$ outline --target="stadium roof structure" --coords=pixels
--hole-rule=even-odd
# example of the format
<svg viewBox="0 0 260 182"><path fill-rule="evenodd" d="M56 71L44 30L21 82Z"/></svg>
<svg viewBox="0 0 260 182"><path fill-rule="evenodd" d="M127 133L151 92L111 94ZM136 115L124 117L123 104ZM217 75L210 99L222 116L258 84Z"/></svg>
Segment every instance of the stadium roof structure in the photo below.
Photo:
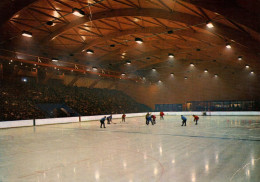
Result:
<svg viewBox="0 0 260 182"><path fill-rule="evenodd" d="M36 65L75 71L82 73L89 72L95 74L92 68L105 70L102 74L106 76L112 75L116 78L131 78L138 81L144 78L152 82L163 81L172 75L184 79L199 78L206 72L214 77L219 77L224 80L237 79L242 75L254 74L258 79L260 74L260 1L248 0L166 0L22 0L4 0L0 2L1 14L0 23L1 27L0 46L0 59L17 61Z"/></svg>

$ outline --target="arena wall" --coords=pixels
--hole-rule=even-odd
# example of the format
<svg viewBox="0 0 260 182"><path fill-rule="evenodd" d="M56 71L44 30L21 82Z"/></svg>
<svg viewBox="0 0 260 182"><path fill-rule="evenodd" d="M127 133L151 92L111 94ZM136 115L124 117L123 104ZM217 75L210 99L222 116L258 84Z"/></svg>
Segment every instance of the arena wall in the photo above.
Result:
<svg viewBox="0 0 260 182"><path fill-rule="evenodd" d="M260 90L253 86L258 84L258 78L250 76L245 78L238 75L229 80L223 80L220 74L218 78L214 78L214 74L208 73L205 74L200 72L197 70L193 70L193 75L199 74L191 80L189 79L185 80L177 75L171 78L170 75L168 79L163 81L164 82L150 84L150 82L138 83L132 81L120 80L115 80L102 78L88 77L79 77L77 81L72 85L82 87L102 88L109 89L116 89L122 91L134 99L138 102L146 105L154 109L155 104L183 104L184 108L187 101L198 101L221 100L260 100ZM64 85L70 85L70 84L75 76L69 75L64 76ZM247 85L241 86L241 82L247 83ZM189 72L191 70L188 69L185 71Z"/></svg>
<svg viewBox="0 0 260 182"><path fill-rule="evenodd" d="M28 126L32 126L37 125L35 126L43 125L52 124L73 123L91 121L96 121L100 120L103 116L108 116L109 114L105 115L87 116L74 117L58 118L37 119L33 120L26 120L6 121L1 121L0 124L0 129L3 128L21 127ZM206 114L208 116L260 116L260 112L254 111L243 111L231 112L227 111L225 112L164 112L166 117L167 116L177 116L184 115L186 116L197 115L201 116ZM135 117L143 117L147 114L145 113L126 113L126 118ZM114 116L113 114L113 119L120 119L122 115L120 114L115 114ZM159 116L159 112L152 112L151 114Z"/></svg>

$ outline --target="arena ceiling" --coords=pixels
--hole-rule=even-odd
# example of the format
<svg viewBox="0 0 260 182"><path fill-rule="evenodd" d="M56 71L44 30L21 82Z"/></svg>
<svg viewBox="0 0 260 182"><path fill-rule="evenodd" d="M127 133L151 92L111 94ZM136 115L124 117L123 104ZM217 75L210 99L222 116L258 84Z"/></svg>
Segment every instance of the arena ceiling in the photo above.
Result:
<svg viewBox="0 0 260 182"><path fill-rule="evenodd" d="M120 78L146 79L155 82L174 76L185 79L195 77L200 74L207 72L213 77L220 77L227 79L236 74L253 74L257 76L260 74L260 18L259 14L260 8L260 2L253 0L142 0L26 0L22 1L16 0L4 0L0 2L1 12L1 52L1 58L10 61L10 59L32 65L47 67L54 69L78 71L78 74L93 73ZM32 37L22 36L23 30L31 33ZM78 16L73 13L73 9L83 13L83 16ZM136 38L142 40L142 44L136 43ZM226 48L227 44L231 45L232 49ZM207 23L211 23L213 27L209 28ZM195 68L198 74L192 74ZM98 69L93 71L93 67Z"/></svg>

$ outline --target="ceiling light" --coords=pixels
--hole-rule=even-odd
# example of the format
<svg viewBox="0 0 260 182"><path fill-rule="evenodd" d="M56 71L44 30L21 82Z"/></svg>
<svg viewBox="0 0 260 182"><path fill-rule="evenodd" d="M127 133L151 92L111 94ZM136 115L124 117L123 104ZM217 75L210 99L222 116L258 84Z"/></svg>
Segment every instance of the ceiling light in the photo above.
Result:
<svg viewBox="0 0 260 182"><path fill-rule="evenodd" d="M249 68L249 65L244 66L247 68Z"/></svg>
<svg viewBox="0 0 260 182"><path fill-rule="evenodd" d="M13 62L13 60L10 60L10 62Z"/></svg>
<svg viewBox="0 0 260 182"><path fill-rule="evenodd" d="M230 43L226 43L226 48L230 49L231 48L231 44Z"/></svg>
<svg viewBox="0 0 260 182"><path fill-rule="evenodd" d="M131 61L127 61L126 64L130 65L131 63Z"/></svg>
<svg viewBox="0 0 260 182"><path fill-rule="evenodd" d="M26 37L32 37L32 33L28 31L22 31L22 35Z"/></svg>
<svg viewBox="0 0 260 182"><path fill-rule="evenodd" d="M186 76L184 79L188 79Z"/></svg>
<svg viewBox="0 0 260 182"><path fill-rule="evenodd" d="M124 53L123 51L122 55L126 55L125 51Z"/></svg>
<svg viewBox="0 0 260 182"><path fill-rule="evenodd" d="M213 22L208 21L210 22L206 22L208 23L206 24L208 28L213 28L215 26L211 23Z"/></svg>
<svg viewBox="0 0 260 182"><path fill-rule="evenodd" d="M238 60L242 60L242 56L238 56Z"/></svg>
<svg viewBox="0 0 260 182"><path fill-rule="evenodd" d="M254 74L254 72L252 71L249 73Z"/></svg>
<svg viewBox="0 0 260 182"><path fill-rule="evenodd" d="M175 57L174 56L174 54L170 53L167 55L171 58Z"/></svg>
<svg viewBox="0 0 260 182"><path fill-rule="evenodd" d="M54 62L58 62L58 59L54 58L52 58L53 63Z"/></svg>
<svg viewBox="0 0 260 182"><path fill-rule="evenodd" d="M191 64L189 65L193 67L195 65L193 63L189 63Z"/></svg>
<svg viewBox="0 0 260 182"><path fill-rule="evenodd" d="M216 75L215 73L214 77L218 77L217 73Z"/></svg>
<svg viewBox="0 0 260 182"><path fill-rule="evenodd" d="M209 71L206 69L203 71L206 73Z"/></svg>
<svg viewBox="0 0 260 182"><path fill-rule="evenodd" d="M23 83L24 82L27 82L28 81L27 78L22 78Z"/></svg>
<svg viewBox="0 0 260 182"><path fill-rule="evenodd" d="M161 83L163 81L160 80L157 82Z"/></svg>
<svg viewBox="0 0 260 182"><path fill-rule="evenodd" d="M94 54L94 51L90 49L88 49L85 51L89 54Z"/></svg>
<svg viewBox="0 0 260 182"><path fill-rule="evenodd" d="M156 69L154 68L152 68L152 71L156 71Z"/></svg>
<svg viewBox="0 0 260 182"><path fill-rule="evenodd" d="M138 44L142 44L143 42L144 41L140 38L135 38L135 40Z"/></svg>
<svg viewBox="0 0 260 182"><path fill-rule="evenodd" d="M125 76L125 73L120 74L123 76Z"/></svg>
<svg viewBox="0 0 260 182"><path fill-rule="evenodd" d="M85 12L80 9L76 8L73 8L72 11L73 14L77 16L82 17L85 15Z"/></svg>
<svg viewBox="0 0 260 182"><path fill-rule="evenodd" d="M50 26L53 26L55 24L51 21L47 21L46 24Z"/></svg>
<svg viewBox="0 0 260 182"><path fill-rule="evenodd" d="M170 30L166 33L171 34L174 32L171 30Z"/></svg>
<svg viewBox="0 0 260 182"><path fill-rule="evenodd" d="M174 76L174 73L169 74L172 76Z"/></svg>
<svg viewBox="0 0 260 182"><path fill-rule="evenodd" d="M97 67L95 67L91 68L95 71L97 70Z"/></svg>

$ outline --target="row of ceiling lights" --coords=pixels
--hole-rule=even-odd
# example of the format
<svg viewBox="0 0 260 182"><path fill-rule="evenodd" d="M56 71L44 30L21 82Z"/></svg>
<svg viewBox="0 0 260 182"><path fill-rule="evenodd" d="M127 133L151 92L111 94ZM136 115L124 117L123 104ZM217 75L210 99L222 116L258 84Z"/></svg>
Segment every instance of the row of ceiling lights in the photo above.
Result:
<svg viewBox="0 0 260 182"><path fill-rule="evenodd" d="M58 59L54 58L51 60L54 62L58 62ZM96 71L98 70L97 67L92 67L93 70ZM190 63L190 66L192 67L196 66L192 63ZM126 64L131 64L131 61L127 61ZM206 68L204 71L205 73L209 71L207 69ZM152 71L156 71L156 68L152 68ZM249 68L249 65L246 65L245 68ZM14 61L10 60L9 64L10 64ZM172 76L175 74L171 73L171 77ZM254 73L252 70L251 73ZM123 72L122 75L125 75ZM21 64L22 66L22 63Z"/></svg>
<svg viewBox="0 0 260 182"><path fill-rule="evenodd" d="M73 14L77 16L81 17L85 16L85 12L80 9L76 8L73 8L72 11ZM24 31L23 30L22 35L28 37L32 37L32 33L28 31ZM143 40L141 38L137 37L136 36L135 40L138 44L142 44L143 42ZM213 28L214 26L211 21L208 21L206 25L209 28ZM94 51L90 49L88 49L85 51L89 54L94 54ZM231 44L230 43L226 43L226 48L230 49L231 48ZM171 58L172 58L175 56L171 53L170 53L167 55ZM53 25L53 23L54 22L50 21L46 23L49 25ZM240 56L239 55L238 60L242 60L242 56ZM52 59L52 61L56 62L59 60L55 59ZM126 64L131 64L131 61L127 61ZM173 33L173 31L168 31L169 34ZM194 66L194 64L192 63L189 65ZM248 64L247 66L246 64L246 68L249 68ZM209 72L206 70L204 70L204 72ZM155 71L155 68L151 69ZM121 75L125 75L124 73ZM95 70L95 68L92 69ZM253 72L254 71L250 72L253 73Z"/></svg>
<svg viewBox="0 0 260 182"><path fill-rule="evenodd" d="M96 71L99 69L96 67L92 67L93 72L94 71ZM170 76L173 77L174 75L174 73L170 73ZM122 73L121 76L126 76L126 74L124 73ZM218 76L218 74L215 74L214 77L217 78ZM10 60L9 64L11 64L13 61L14 60ZM209 70L205 69L204 72L207 73L208 71ZM156 69L154 68L151 69L154 71L156 71ZM189 79L187 78L189 77L184 77L185 80ZM254 74L254 72L252 71L249 73ZM160 83L163 81L159 80L158 82ZM195 65L191 63L190 65L193 66ZM144 80L147 78L143 77L143 81ZM249 68L248 64L246 67L247 68ZM54 67L55 70L58 68ZM34 66L37 66L35 63ZM23 63L20 64L23 65ZM72 70L71 70L72 72L74 71Z"/></svg>

